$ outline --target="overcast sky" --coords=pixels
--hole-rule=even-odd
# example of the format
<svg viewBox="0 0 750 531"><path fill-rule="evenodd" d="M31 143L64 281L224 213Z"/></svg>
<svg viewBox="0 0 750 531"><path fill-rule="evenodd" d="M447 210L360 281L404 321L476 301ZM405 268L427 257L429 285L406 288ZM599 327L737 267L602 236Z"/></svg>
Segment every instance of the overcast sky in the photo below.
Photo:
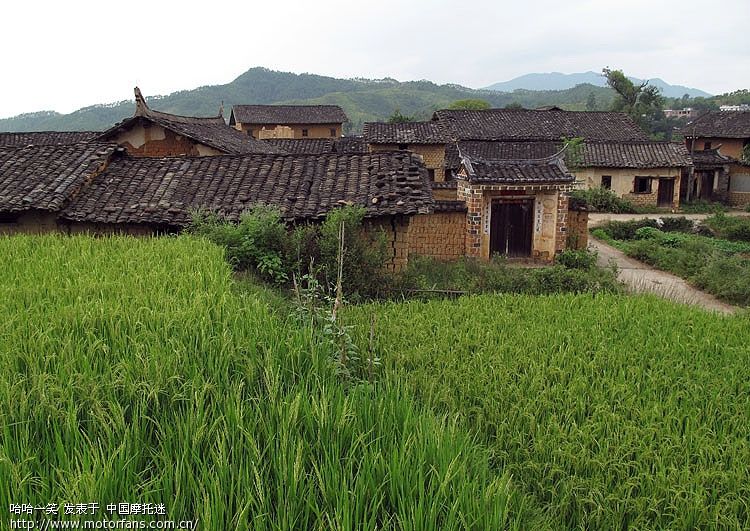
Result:
<svg viewBox="0 0 750 531"><path fill-rule="evenodd" d="M472 0L381 0L362 2L347 0L179 1L43 1L23 0L3 2L0 32L2 79L0 86L0 117L41 110L68 112L86 105L132 99L132 87L138 83L145 95L163 94L208 84L225 84L253 66L263 66L276 70L313 73L338 77L391 77L401 80L423 79L478 88L531 72L581 72L609 66L639 78L660 77L668 82L720 93L750 86L750 0L726 0L718 4L694 0L565 1L530 0L523 2Z"/></svg>

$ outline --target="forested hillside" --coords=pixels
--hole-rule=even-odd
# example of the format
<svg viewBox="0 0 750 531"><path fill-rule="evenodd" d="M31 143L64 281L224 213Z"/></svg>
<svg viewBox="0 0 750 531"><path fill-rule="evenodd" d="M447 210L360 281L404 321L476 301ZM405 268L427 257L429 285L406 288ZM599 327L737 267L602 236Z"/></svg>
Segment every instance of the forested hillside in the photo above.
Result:
<svg viewBox="0 0 750 531"><path fill-rule="evenodd" d="M584 109L592 93L598 108L608 108L613 96L609 89L585 85L562 91L533 91L521 90L510 93L471 89L457 85L438 85L429 81L400 82L393 79L372 80L356 79L340 79L310 74L295 74L260 68L252 68L228 84L201 87L146 99L153 108L167 112L188 115L215 115L223 101L227 119L232 104L323 103L340 105L351 119L346 129L349 133L360 131L363 122L387 119L397 109L402 113L419 119L428 118L435 109L447 107L456 100L471 98L484 99L494 107L518 104L531 108L546 105L556 105L569 109ZM131 114L134 108L132 100L114 103L94 105L66 114L47 111L24 114L0 120L0 131L69 130L103 130ZM148 86L142 86L142 90L148 95Z"/></svg>

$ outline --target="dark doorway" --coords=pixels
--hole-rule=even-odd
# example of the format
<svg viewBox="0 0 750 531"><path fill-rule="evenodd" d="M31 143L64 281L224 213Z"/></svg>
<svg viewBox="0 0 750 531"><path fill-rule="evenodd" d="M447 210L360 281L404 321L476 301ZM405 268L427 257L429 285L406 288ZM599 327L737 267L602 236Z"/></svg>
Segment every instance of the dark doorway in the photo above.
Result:
<svg viewBox="0 0 750 531"><path fill-rule="evenodd" d="M699 198L706 200L711 200L713 192L714 176L714 170L708 171L702 171L698 172L700 181Z"/></svg>
<svg viewBox="0 0 750 531"><path fill-rule="evenodd" d="M662 207L668 207L672 206L674 193L674 179L666 178L660 178L659 181L657 199L657 206Z"/></svg>
<svg viewBox="0 0 750 531"><path fill-rule="evenodd" d="M532 237L533 202L527 200L510 202L506 201L493 203L491 209L490 254L498 253L512 257L527 257L531 255Z"/></svg>

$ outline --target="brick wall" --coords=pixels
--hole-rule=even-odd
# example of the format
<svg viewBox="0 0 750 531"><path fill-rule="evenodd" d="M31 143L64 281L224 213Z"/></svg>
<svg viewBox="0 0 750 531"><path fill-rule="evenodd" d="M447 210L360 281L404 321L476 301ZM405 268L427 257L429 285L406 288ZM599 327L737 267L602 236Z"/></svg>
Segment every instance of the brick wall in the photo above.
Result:
<svg viewBox="0 0 750 531"><path fill-rule="evenodd" d="M17 218L12 222L4 222L0 223L0 235L25 234L40 234L60 231L56 218L56 214L47 212L35 211L20 213Z"/></svg>
<svg viewBox="0 0 750 531"><path fill-rule="evenodd" d="M744 192L730 191L728 194L728 202L730 206L737 207L745 207L750 205L750 192Z"/></svg>
<svg viewBox="0 0 750 531"><path fill-rule="evenodd" d="M465 249L466 225L466 212L436 212L428 215L417 215L412 218L409 228L409 256L426 256L442 260L454 260L463 256Z"/></svg>
<svg viewBox="0 0 750 531"><path fill-rule="evenodd" d="M626 199L632 203L637 206L656 206L657 204L658 185L653 185L651 193L630 193L623 196Z"/></svg>
<svg viewBox="0 0 750 531"><path fill-rule="evenodd" d="M432 191L433 199L438 200L457 200L457 188L433 188Z"/></svg>
<svg viewBox="0 0 750 531"><path fill-rule="evenodd" d="M568 229L567 242L568 248L575 249L585 249L588 245L588 212L582 211L577 211L569 210L567 219L568 225Z"/></svg>
<svg viewBox="0 0 750 531"><path fill-rule="evenodd" d="M557 216L555 234L555 253L565 250L567 245L568 229L568 219L569 209L568 211L569 202L568 195L564 193L558 193L557 206Z"/></svg>
<svg viewBox="0 0 750 531"><path fill-rule="evenodd" d="M409 230L411 217L407 216L395 216L391 217L365 220L365 233L374 238L379 234L384 234L386 238L388 254L386 265L386 270L398 272L405 268L408 262L409 252Z"/></svg>

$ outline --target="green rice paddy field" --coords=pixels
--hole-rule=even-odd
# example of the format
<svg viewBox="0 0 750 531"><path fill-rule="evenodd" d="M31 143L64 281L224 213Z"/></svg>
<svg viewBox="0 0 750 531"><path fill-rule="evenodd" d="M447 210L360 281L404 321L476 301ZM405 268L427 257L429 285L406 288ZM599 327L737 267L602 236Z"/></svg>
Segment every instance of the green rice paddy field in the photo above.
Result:
<svg viewBox="0 0 750 531"><path fill-rule="evenodd" d="M335 355L317 331L301 326L263 289L238 289L220 248L191 237L154 239L18 236L0 238L0 486L0 529L9 523L8 504L119 503L165 503L169 519L198 521L198 529L657 529L750 528L750 320L747 316L721 317L647 298L611 296L479 296L452 301L392 303L347 307L344 316L361 348L367 348L371 316L376 315L375 351L384 360L375 384L343 384L329 360Z"/></svg>

